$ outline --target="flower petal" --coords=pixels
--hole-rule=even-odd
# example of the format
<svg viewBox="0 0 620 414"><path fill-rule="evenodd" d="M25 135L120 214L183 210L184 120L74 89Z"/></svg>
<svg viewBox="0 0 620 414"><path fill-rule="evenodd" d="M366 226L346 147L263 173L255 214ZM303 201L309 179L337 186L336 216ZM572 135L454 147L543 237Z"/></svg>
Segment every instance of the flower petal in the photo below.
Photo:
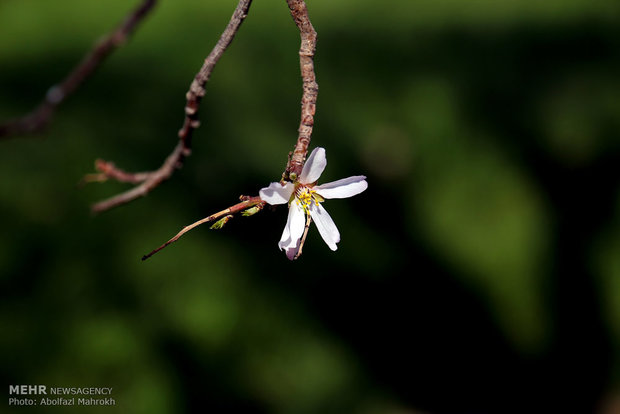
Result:
<svg viewBox="0 0 620 414"><path fill-rule="evenodd" d="M290 244L291 240L290 233L290 224L291 220L290 219L291 211L289 210L288 218L286 223L278 245L280 249L281 250Z"/></svg>
<svg viewBox="0 0 620 414"><path fill-rule="evenodd" d="M354 176L332 182L319 185L312 188L320 195L326 199L348 198L358 194L366 190L368 186L365 176Z"/></svg>
<svg viewBox="0 0 620 414"><path fill-rule="evenodd" d="M300 176L299 181L303 184L311 184L317 181L320 176L324 170L326 166L327 162L326 160L325 149L320 147L315 148L307 159Z"/></svg>
<svg viewBox="0 0 620 414"><path fill-rule="evenodd" d="M315 223L318 230L323 239L332 251L337 250L337 244L340 240L340 234L335 224L330 216L321 204L312 204L310 207L310 214Z"/></svg>
<svg viewBox="0 0 620 414"><path fill-rule="evenodd" d="M273 182L267 187L263 188L259 191L259 195L262 200L272 205L283 204L288 202L294 190L294 183L287 182L284 186L277 182Z"/></svg>
<svg viewBox="0 0 620 414"><path fill-rule="evenodd" d="M287 221L279 243L278 244L280 250L285 250L287 256L289 260L293 260L297 253L299 246L300 239L303 233L305 225L305 216L303 208L297 204L295 200L290 205Z"/></svg>
<svg viewBox="0 0 620 414"><path fill-rule="evenodd" d="M295 240L288 238L285 242L281 242L279 243L280 249L285 251L286 255L289 260L293 260L297 254L297 253L299 249L300 240L299 239Z"/></svg>
<svg viewBox="0 0 620 414"><path fill-rule="evenodd" d="M290 223L290 234L292 239L300 239L303 233L305 225L305 216L303 208L294 200L291 204L289 210L289 216L288 220Z"/></svg>
<svg viewBox="0 0 620 414"><path fill-rule="evenodd" d="M294 243L289 246L285 249L285 253L287 257L291 261L295 259L298 254L299 250L300 239L294 241Z"/></svg>

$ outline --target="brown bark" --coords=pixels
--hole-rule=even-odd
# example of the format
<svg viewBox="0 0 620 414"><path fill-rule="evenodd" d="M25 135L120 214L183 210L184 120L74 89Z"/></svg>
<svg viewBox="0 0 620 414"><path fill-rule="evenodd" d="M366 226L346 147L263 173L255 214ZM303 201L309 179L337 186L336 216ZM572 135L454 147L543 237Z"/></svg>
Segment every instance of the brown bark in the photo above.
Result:
<svg viewBox="0 0 620 414"><path fill-rule="evenodd" d="M299 51L300 61L300 65L303 88L301 103L301 118L297 142L294 150L290 158L286 169L283 175L283 180L292 180L291 174L295 174L297 177L301 174L313 130L314 120L318 90L314 68L314 57L316 46L317 35L310 21L306 4L303 0L286 0L294 21L299 29L301 38L301 43Z"/></svg>

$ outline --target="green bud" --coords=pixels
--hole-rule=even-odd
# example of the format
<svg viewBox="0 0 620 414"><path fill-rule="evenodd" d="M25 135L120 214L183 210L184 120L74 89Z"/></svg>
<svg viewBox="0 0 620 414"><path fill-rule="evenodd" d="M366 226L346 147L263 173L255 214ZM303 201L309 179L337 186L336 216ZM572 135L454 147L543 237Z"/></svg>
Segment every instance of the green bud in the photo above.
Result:
<svg viewBox="0 0 620 414"><path fill-rule="evenodd" d="M263 206L255 206L242 211L241 215L244 216L251 216L261 211L262 207Z"/></svg>
<svg viewBox="0 0 620 414"><path fill-rule="evenodd" d="M289 176L290 180L294 182L295 181L297 180L297 174L293 172L294 173L290 173Z"/></svg>
<svg viewBox="0 0 620 414"><path fill-rule="evenodd" d="M226 223L232 218L233 218L233 215L227 215L214 223L210 228L211 229L219 230L219 229L223 228Z"/></svg>

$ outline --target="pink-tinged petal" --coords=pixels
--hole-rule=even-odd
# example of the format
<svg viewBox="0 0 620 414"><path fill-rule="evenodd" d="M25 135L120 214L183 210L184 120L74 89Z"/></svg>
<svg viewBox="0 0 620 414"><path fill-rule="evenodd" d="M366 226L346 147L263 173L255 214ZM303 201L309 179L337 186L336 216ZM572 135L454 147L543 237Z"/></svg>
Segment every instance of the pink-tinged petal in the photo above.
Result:
<svg viewBox="0 0 620 414"><path fill-rule="evenodd" d="M277 182L273 182L267 187L263 188L259 191L259 195L262 200L272 205L284 204L288 202L294 190L294 183L287 182L284 186Z"/></svg>
<svg viewBox="0 0 620 414"><path fill-rule="evenodd" d="M315 223L318 230L323 239L332 251L337 250L337 244L340 240L340 234L335 224L330 216L320 203L317 205L313 204L310 207L310 214Z"/></svg>
<svg viewBox="0 0 620 414"><path fill-rule="evenodd" d="M297 253L299 249L300 240L299 239L295 240L290 239L290 237L284 242L280 241L279 245L280 249L285 251L286 255L289 260L293 260L297 254Z"/></svg>
<svg viewBox="0 0 620 414"><path fill-rule="evenodd" d="M294 200L291 203L287 220L280 242L278 244L280 250L285 250L287 256L289 260L293 260L298 251L300 240L304 230L305 224L305 217L304 210Z"/></svg>
<svg viewBox="0 0 620 414"><path fill-rule="evenodd" d="M295 259L299 251L300 239L298 239L293 242L295 243L290 245L285 248L285 253L287 257L291 261Z"/></svg>
<svg viewBox="0 0 620 414"><path fill-rule="evenodd" d="M332 182L319 185L312 188L320 195L326 199L348 198L358 194L366 190L368 186L365 176L354 176Z"/></svg>
<svg viewBox="0 0 620 414"><path fill-rule="evenodd" d="M325 149L320 147L315 148L307 159L300 176L299 181L303 184L311 184L317 181L324 170L326 166L327 162L326 160Z"/></svg>

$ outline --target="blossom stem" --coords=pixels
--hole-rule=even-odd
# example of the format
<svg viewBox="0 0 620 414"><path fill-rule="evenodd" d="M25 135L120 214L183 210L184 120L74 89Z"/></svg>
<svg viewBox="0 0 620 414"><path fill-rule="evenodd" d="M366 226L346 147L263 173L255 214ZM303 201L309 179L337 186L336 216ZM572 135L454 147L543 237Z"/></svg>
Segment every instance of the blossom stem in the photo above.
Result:
<svg viewBox="0 0 620 414"><path fill-rule="evenodd" d="M302 253L302 249L305 243L309 228L312 221L310 214L307 214L307 217L305 226L303 234L300 241L300 245L298 250L293 259L295 260L300 257Z"/></svg>

